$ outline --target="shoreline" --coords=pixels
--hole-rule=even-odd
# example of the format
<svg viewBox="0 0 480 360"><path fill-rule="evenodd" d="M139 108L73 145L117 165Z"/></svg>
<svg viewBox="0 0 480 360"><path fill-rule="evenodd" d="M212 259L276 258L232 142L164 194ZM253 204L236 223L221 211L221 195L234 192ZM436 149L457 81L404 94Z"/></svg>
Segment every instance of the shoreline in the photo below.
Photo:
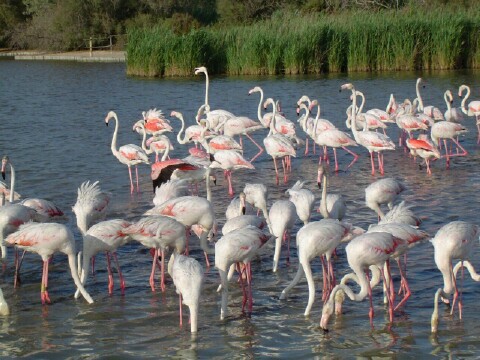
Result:
<svg viewBox="0 0 480 360"><path fill-rule="evenodd" d="M58 52L36 51L31 50L21 51L4 50L0 52L0 59L25 60L67 61L88 62L126 62L126 51L111 51L107 50L99 51L87 51Z"/></svg>

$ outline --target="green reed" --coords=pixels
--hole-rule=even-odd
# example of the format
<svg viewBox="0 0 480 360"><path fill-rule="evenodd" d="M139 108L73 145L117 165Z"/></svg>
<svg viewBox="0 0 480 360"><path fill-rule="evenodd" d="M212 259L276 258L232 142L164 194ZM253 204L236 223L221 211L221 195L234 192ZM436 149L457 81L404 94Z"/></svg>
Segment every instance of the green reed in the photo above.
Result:
<svg viewBox="0 0 480 360"><path fill-rule="evenodd" d="M353 12L331 15L307 15L289 14L278 15L269 20L246 26L202 28L180 36L165 27L159 26L148 29L130 29L128 36L127 58L129 74L150 76L179 76L192 75L193 68L202 65L207 66L209 73L244 74L293 74L326 72L437 69L478 68L480 64L480 11L444 10L427 12L411 9L407 11L386 11L375 13Z"/></svg>

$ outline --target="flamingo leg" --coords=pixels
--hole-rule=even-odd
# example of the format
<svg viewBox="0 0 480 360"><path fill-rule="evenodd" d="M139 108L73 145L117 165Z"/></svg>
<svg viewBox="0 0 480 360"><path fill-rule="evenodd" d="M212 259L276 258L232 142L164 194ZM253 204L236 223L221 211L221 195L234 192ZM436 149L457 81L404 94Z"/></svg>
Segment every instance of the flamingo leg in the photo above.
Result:
<svg viewBox="0 0 480 360"><path fill-rule="evenodd" d="M373 175L371 176L375 175L375 167L373 155L373 152L370 152L371 162L372 170L371 174Z"/></svg>
<svg viewBox="0 0 480 360"><path fill-rule="evenodd" d="M140 191L139 186L139 179L138 170L138 166L135 166L136 179L137 193L141 192Z"/></svg>
<svg viewBox="0 0 480 360"><path fill-rule="evenodd" d="M390 322L393 322L393 305L391 295L392 294L391 289L391 280L387 282L385 272L383 268L384 267L380 267L380 270L382 277L384 283L386 288L386 292L385 292L389 306L389 314ZM392 279L391 278L391 276L389 272L389 267L387 267L387 271L389 279ZM387 263L388 265L388 260Z"/></svg>
<svg viewBox="0 0 480 360"><path fill-rule="evenodd" d="M458 156L464 156L468 155L468 152L460 145L458 141L453 138L451 140L456 144L457 148L459 148L463 151L462 153L458 153L453 155L451 155L451 157Z"/></svg>
<svg viewBox="0 0 480 360"><path fill-rule="evenodd" d="M41 292L42 304L51 303L48 292L48 277L49 267L48 269L49 264L49 260L45 260L44 263L43 273L42 280Z"/></svg>
<svg viewBox="0 0 480 360"><path fill-rule="evenodd" d="M18 249L15 249L15 268L14 283L14 287L17 287L20 283L20 278L19 271L26 253L26 250L24 250L20 259L19 261L18 256Z"/></svg>
<svg viewBox="0 0 480 360"><path fill-rule="evenodd" d="M405 304L408 299L411 295L411 293L406 276L405 272L403 269L403 267L399 258L397 258L398 268L399 266L400 273L402 280L401 279L403 288L404 286L405 293L403 298L397 305L394 309L394 311L396 311Z"/></svg>
<svg viewBox="0 0 480 360"><path fill-rule="evenodd" d="M182 302L182 296L183 295L179 294L179 323L180 327L181 327L183 323L183 319Z"/></svg>
<svg viewBox="0 0 480 360"><path fill-rule="evenodd" d="M446 139L443 139L445 150L446 164L446 168L448 169L450 165L450 157L447 145Z"/></svg>
<svg viewBox="0 0 480 360"><path fill-rule="evenodd" d="M106 251L107 268L108 272L108 291L110 295L113 293L114 282L113 279L113 274L111 268L111 266L110 255L108 251Z"/></svg>
<svg viewBox="0 0 480 360"><path fill-rule="evenodd" d="M256 142L254 140L248 133L245 133L245 137L246 136L256 145L259 150L259 151L250 161L251 163L259 156L264 152L264 149Z"/></svg>
<svg viewBox="0 0 480 360"><path fill-rule="evenodd" d="M276 158L273 158L275 171L276 173L276 185L279 185L279 177L277 165Z"/></svg>
<svg viewBox="0 0 480 360"><path fill-rule="evenodd" d="M124 294L125 287L125 283L123 275L119 264L118 259L116 252L113 252L112 255L114 259L115 265L119 276L120 286L122 294Z"/></svg>
<svg viewBox="0 0 480 360"><path fill-rule="evenodd" d="M163 249L161 249L161 257L162 255L161 264L161 284L160 284L162 292L165 292L165 250Z"/></svg>
<svg viewBox="0 0 480 360"><path fill-rule="evenodd" d="M287 182L287 178L286 161L287 161L286 158L283 158L282 160L282 164L284 176L284 184L288 183Z"/></svg>
<svg viewBox="0 0 480 360"><path fill-rule="evenodd" d="M244 279L245 265L243 264L237 263L237 270L239 273L239 279L241 286L243 295L242 302L242 313L245 309L245 306L247 302L247 292L245 286Z"/></svg>
<svg viewBox="0 0 480 360"><path fill-rule="evenodd" d="M327 284L329 280L328 281L327 269L325 265L325 260L322 254L320 257L320 258L322 265L322 274L323 280L322 301L324 302L328 299L328 295L327 294L329 291L329 287Z"/></svg>
<svg viewBox="0 0 480 360"><path fill-rule="evenodd" d="M229 169L227 174L228 186L228 192L231 198L232 197L234 196L234 191L233 189L231 175L232 171L230 170Z"/></svg>
<svg viewBox="0 0 480 360"><path fill-rule="evenodd" d="M307 135L305 142L306 146L305 144L305 151L304 155L307 156L309 151L309 146L308 148L309 142L308 136Z"/></svg>
<svg viewBox="0 0 480 360"><path fill-rule="evenodd" d="M336 148L333 148L334 155L335 165L335 172L338 172L339 170L338 162L337 159L337 155Z"/></svg>
<svg viewBox="0 0 480 360"><path fill-rule="evenodd" d="M373 329L373 324L374 312L372 294L372 290L370 284L370 278L368 272L369 271L365 271L366 277L367 275L368 287L368 292L370 308L369 309L369 317L371 326Z"/></svg>
<svg viewBox="0 0 480 360"><path fill-rule="evenodd" d="M253 310L253 305L252 286L252 278L251 267L250 262L246 264L246 266L247 272L246 270L247 278L248 291L249 303L249 312L251 313Z"/></svg>
<svg viewBox="0 0 480 360"><path fill-rule="evenodd" d="M155 289L154 278L155 272L158 256L158 249L154 249L154 253L152 267L151 274L149 280L150 285L153 293L154 291L155 293Z"/></svg>
<svg viewBox="0 0 480 360"><path fill-rule="evenodd" d="M129 165L128 167L129 174L131 189L130 187L131 191L131 194L133 194L134 190L133 180L131 171L131 167Z"/></svg>
<svg viewBox="0 0 480 360"><path fill-rule="evenodd" d="M348 165L346 169L350 168L358 159L359 157L359 155L350 150L347 149L347 147L342 147L342 149L343 149L354 157L354 158L350 164Z"/></svg>

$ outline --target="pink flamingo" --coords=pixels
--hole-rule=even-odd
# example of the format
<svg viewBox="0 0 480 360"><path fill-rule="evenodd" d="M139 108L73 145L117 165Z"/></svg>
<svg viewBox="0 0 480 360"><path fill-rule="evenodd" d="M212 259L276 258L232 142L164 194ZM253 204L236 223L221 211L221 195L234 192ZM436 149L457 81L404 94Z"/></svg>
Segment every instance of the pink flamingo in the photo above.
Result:
<svg viewBox="0 0 480 360"><path fill-rule="evenodd" d="M215 266L219 271L221 282L221 290L222 294L220 319L224 319L227 314L228 284L227 272L231 264L237 264L244 294L242 308L243 311L247 302L249 303L249 312L252 312L253 307L253 303L251 282L252 274L250 264L252 258L256 255L258 251L272 236L257 228L251 226L235 230L221 237L215 244ZM247 280L247 288L246 290L243 281L243 275L245 275Z"/></svg>
<svg viewBox="0 0 480 360"><path fill-rule="evenodd" d="M441 112L439 108L432 106L425 106L424 108L423 100L420 93L420 84L424 83L424 80L422 78L418 78L416 82L416 93L418 100L418 109L421 113L422 112L432 118L436 121L441 121L445 120L443 113Z"/></svg>
<svg viewBox="0 0 480 360"><path fill-rule="evenodd" d="M319 189L322 189L322 194L319 207L318 212L320 212L324 219L330 218L333 219L341 220L344 218L346 211L346 202L344 198L341 194L327 194L328 178L326 169L323 164L319 166L317 173L317 182ZM323 190L322 187L322 180L323 182Z"/></svg>
<svg viewBox="0 0 480 360"><path fill-rule="evenodd" d="M285 193L289 195L289 199L294 203L298 217L305 225L309 222L314 207L315 199L315 195L310 189L304 188L306 182L297 181L291 188L286 190Z"/></svg>
<svg viewBox="0 0 480 360"><path fill-rule="evenodd" d="M397 197L400 193L407 189L403 183L392 178L386 178L375 181L371 184L365 189L366 206L375 211L378 215L379 219L383 219L385 216L379 205L387 204L390 211L393 207L393 203Z"/></svg>
<svg viewBox="0 0 480 360"><path fill-rule="evenodd" d="M168 120L164 116L161 110L151 109L146 112L142 112L143 118L142 120L138 120L133 126L134 131L140 132L140 125L144 125L145 131L148 134L154 136L158 136L166 132L171 132L173 129Z"/></svg>
<svg viewBox="0 0 480 360"><path fill-rule="evenodd" d="M356 112L352 111L351 127L355 141L359 144L367 148L370 153L372 170L372 175L375 175L375 169L373 153L376 152L378 153L379 170L382 175L384 174L384 164L382 151L387 150L395 150L395 145L388 136L376 132L368 131L367 128L367 124L365 121L365 126L363 131L357 131L355 124L356 124ZM356 92L354 86L350 83L342 85L341 90L351 90L353 99L352 108L356 110Z"/></svg>
<svg viewBox="0 0 480 360"><path fill-rule="evenodd" d="M272 233L275 237L275 247L273 261L273 272L277 272L281 252L282 240L287 243L287 263L289 263L290 253L290 246L291 230L292 230L297 218L296 209L295 205L289 200L277 200L271 205L269 213L269 217L271 224Z"/></svg>
<svg viewBox="0 0 480 360"><path fill-rule="evenodd" d="M477 144L480 144L480 100L470 101L467 108L466 102L470 95L470 88L466 85L462 85L459 87L458 94L460 98L464 90L466 90L466 94L461 103L461 108L463 113L469 116L475 116L477 129L478 131Z"/></svg>
<svg viewBox="0 0 480 360"><path fill-rule="evenodd" d="M321 258L323 270L323 299L328 298L328 294L335 285L335 277L331 257L336 247L343 241L347 241L352 238L351 227L350 225L331 219L325 219L323 220L311 222L301 228L297 234L297 242L299 266L296 274L292 282L281 292L280 299L285 299L290 291L300 280L304 272L307 279L309 291L309 296L307 306L304 315L309 315L315 299L315 286L310 263L317 256ZM327 262L325 263L324 255Z"/></svg>
<svg viewBox="0 0 480 360"><path fill-rule="evenodd" d="M469 131L464 126L460 124L447 121L439 121L434 124L431 128L431 137L433 142L437 147L439 144L439 140L443 139L443 143L445 148L446 168L449 168L450 164L450 158L460 156L467 156L468 152L460 145L457 139L459 135L460 135ZM447 139L451 140L458 148L462 150L462 153L451 154L448 149L447 144Z"/></svg>
<svg viewBox="0 0 480 360"><path fill-rule="evenodd" d="M154 278L158 257L161 256L161 279L160 286L163 293L165 290L165 251L168 247L172 247L179 253L183 252L186 242L186 230L184 225L175 219L171 217L159 215L145 216L138 221L122 231L125 234L130 236L134 240L151 249L154 249L152 267L150 278L150 285L153 292L155 291L155 287Z"/></svg>
<svg viewBox="0 0 480 360"><path fill-rule="evenodd" d="M145 153L149 155L155 152L155 162L159 162L159 154L163 154L167 151L175 150L174 149L168 137L164 135L155 135L151 137L147 140L146 138L147 132L143 123L134 126L134 129L139 129L139 133L142 134L142 141L141 146Z"/></svg>
<svg viewBox="0 0 480 360"><path fill-rule="evenodd" d="M172 117L176 117L180 121L182 125L180 130L177 135L177 140L179 144L185 144L190 142L194 142L196 146L201 141L202 137L202 132L204 129L204 127L198 124L192 125L186 128L185 127L185 122L182 113L176 111L172 111L171 114ZM212 135L210 131L203 132L203 137L209 137ZM182 133L184 133L183 140L181 137Z"/></svg>
<svg viewBox="0 0 480 360"><path fill-rule="evenodd" d="M402 241L385 232L379 232L377 233L365 233L354 238L345 248L349 265L352 269L357 277L360 287L359 293L355 294L349 286L342 284L335 286L331 292L328 300L324 303L320 325L323 330L327 332L328 321L334 310L334 303L337 292L342 291L353 301L363 301L368 294L370 301L370 309L369 314L371 325L373 321L374 312L372 298L372 293L366 272L371 265L376 266L380 270L385 287L389 305L389 314L390 322L393 322L393 303L390 297L392 283L387 281L383 265L387 264L386 268L388 273L390 272L389 261L391 255ZM391 279L389 273L387 278Z"/></svg>
<svg viewBox="0 0 480 360"><path fill-rule="evenodd" d="M120 219L113 219L100 222L90 227L87 232L83 234L83 250L82 254L83 261L80 278L82 285L85 285L87 276L90 259L94 257L100 252L104 251L106 256L108 275L108 291L111 296L113 292L114 283L113 278L113 273L111 269L111 265L110 254L113 257L119 277L121 293L124 294L125 286L125 282L121 271L116 252L119 247L125 245L131 238L123 232L131 225L128 221ZM79 290L76 291L75 298L79 297Z"/></svg>
<svg viewBox="0 0 480 360"><path fill-rule="evenodd" d="M33 198L28 198L23 200L22 200L20 204L29 207L33 209L37 212L37 220L40 222L45 222L61 220L65 219L65 216L63 212L57 205L50 201L45 199Z"/></svg>
<svg viewBox="0 0 480 360"><path fill-rule="evenodd" d="M212 160L210 168L220 168L224 170L228 181L228 193L232 198L234 194L232 183L232 171L239 169L255 169L255 167L240 154L236 151L232 150L220 150L211 155Z"/></svg>
<svg viewBox="0 0 480 360"><path fill-rule="evenodd" d="M274 115L270 124L270 131L268 135L263 140L266 152L273 158L276 175L276 184L279 185L279 177L276 159L278 158L282 159L282 164L284 172L284 183L287 184L287 175L286 168L289 162L287 159L291 156L296 156L296 151L290 139L283 135L276 132L275 127L275 123L276 119ZM264 105L265 109L270 103L273 107L273 113L276 114L276 104L271 97L265 101Z"/></svg>
<svg viewBox="0 0 480 360"><path fill-rule="evenodd" d="M478 240L480 230L478 226L462 221L453 221L441 227L437 232L431 242L434 247L434 256L435 262L443 277L444 286L436 291L434 299L434 309L431 319L431 329L434 334L438 329L438 301L440 296L443 302L449 303L448 296L454 291L451 313L452 315L458 299L459 318L462 319L462 308L461 295L458 289L457 284L452 267L452 259L468 260L473 251L473 247Z"/></svg>
<svg viewBox="0 0 480 360"><path fill-rule="evenodd" d="M30 252L34 252L40 255L43 261L43 272L41 284L41 298L42 304L51 303L48 292L48 268L50 257L56 252L61 252L67 255L71 273L73 279L75 284L87 302L91 304L93 300L83 286L78 276L75 258L75 240L72 232L64 224L50 223L29 223L20 226L18 230L8 236L5 240L6 243L13 245Z"/></svg>
<svg viewBox="0 0 480 360"><path fill-rule="evenodd" d="M207 266L210 266L208 254L212 252L208 247L207 243L207 239L212 238L216 230L215 227L216 222L214 210L210 201L205 198L196 196L183 196L168 200L157 206L147 211L144 215L158 215L169 216L174 218L185 226L187 233L190 228L194 229L200 240L201 247L204 252ZM186 247L188 256L188 236L187 238Z"/></svg>
<svg viewBox="0 0 480 360"><path fill-rule="evenodd" d="M428 135L424 134L420 134L417 139L410 138L406 140L406 145L410 150L411 155L415 156L419 156L424 159L427 167L427 174L431 175L432 173L430 167L430 159L434 158L438 159L441 157L440 152L433 142L428 139Z"/></svg>
<svg viewBox="0 0 480 360"><path fill-rule="evenodd" d="M112 117L115 121L115 128L111 144L111 150L114 156L123 164L127 165L129 171L130 183L131 187L130 189L132 194L134 192L134 188L131 170L131 166L135 166L136 178L137 192L139 192L139 188L138 171L137 165L143 163L150 164L148 157L145 153L142 148L136 145L132 144L123 145L117 150L117 136L118 132L119 122L117 115L114 111L110 111L105 118L105 122L107 126Z"/></svg>
<svg viewBox="0 0 480 360"><path fill-rule="evenodd" d="M182 310L182 302L189 307L190 315L190 323L191 333L196 333L198 329L198 313L202 288L204 280L204 272L202 266L195 259L179 254L172 253L172 254L168 263L168 272L172 278L176 291L179 297L180 326L182 326L183 319Z"/></svg>

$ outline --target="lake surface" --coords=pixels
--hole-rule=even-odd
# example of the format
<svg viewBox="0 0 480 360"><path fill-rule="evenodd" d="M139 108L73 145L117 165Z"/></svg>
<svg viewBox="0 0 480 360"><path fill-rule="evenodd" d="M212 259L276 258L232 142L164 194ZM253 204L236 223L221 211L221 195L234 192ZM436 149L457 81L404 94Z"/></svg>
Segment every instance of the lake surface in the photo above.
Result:
<svg viewBox="0 0 480 360"><path fill-rule="evenodd" d="M22 269L22 285L13 289L13 249L9 250L9 261L0 283L11 310L11 315L0 319L0 356L39 358L192 358L288 358L417 357L478 357L480 353L480 314L477 301L480 285L467 278L464 282L464 318L450 317L446 308L441 307L438 336L429 334L434 292L444 284L433 260L433 248L428 241L411 250L408 262L408 276L413 294L404 310L395 315L394 323L390 326L378 287L374 292L375 319L373 329L368 320L368 301L357 303L346 300L342 317L331 317L329 334L318 328L321 312L321 266L318 258L311 262L318 292L310 318L303 317L308 295L307 283L303 279L284 302L278 296L295 274L298 263L294 244L289 267L283 250L278 274L271 272L273 249L252 264L254 307L251 317L241 313L241 288L233 281L230 289L228 318L220 321L220 294L216 292L220 277L214 267L207 270L199 317L198 336L191 338L186 314L183 329L178 326L178 298L169 277L165 293L151 291L148 281L152 261L147 249L134 242L118 250L127 288L124 297L120 293L117 276L113 296L108 296L105 257L97 256L95 275L89 277L86 287L95 301L92 305L72 297L75 290L64 255L54 256L49 275L50 306L42 306L40 300L41 260L37 254L27 254ZM78 186L85 180L99 180L102 189L112 192L112 205L108 217L135 220L153 204L148 165L140 168L142 194L130 195L127 168L116 160L109 149L114 128L105 126L104 119L109 110L116 110L120 121L119 144L140 143L141 137L130 129L143 111L156 107L168 115L173 109L182 112L188 125L193 124L196 111L204 100L205 82L204 75L185 79L147 79L126 77L124 64L0 61L0 108L1 128L0 155L9 155L17 171L16 190L24 197L39 197L54 201L68 216L67 225L75 232L78 250L82 243L71 208L76 200ZM425 105L434 105L446 111L443 93L449 88L455 95L460 84L471 85L473 99L480 99L480 72L396 73L285 77L214 77L210 79L210 102L213 108L221 108L256 119L259 94L248 96L248 90L259 84L267 96L281 100L282 108L289 119L296 120L295 103L304 94L319 100L323 116L345 131L345 109L350 103L350 92L339 93L340 84L351 82L367 96L366 108L385 108L392 92L399 101L415 98L415 80L420 75L428 82L422 92ZM464 123L470 131L460 141L469 153L468 157L453 159L450 169L446 171L444 159L434 162L431 177L400 149L385 153L385 174L403 181L409 188L401 196L424 221L421 227L432 235L443 225L456 219L479 223L480 149L477 145L474 119L466 117ZM275 185L272 159L265 153L254 163L256 170L233 172L234 188L237 194L247 182L268 184L269 203L286 197L285 191L301 178L321 198L316 183L318 156L305 156L299 150L288 184ZM376 221L376 214L364 205L364 188L382 176L371 176L368 152L358 148L361 157L349 171L330 175L329 193L343 193L348 202L347 221L364 228ZM224 223L225 210L230 201L222 174L218 173L219 183L213 189L214 205L220 225ZM343 245L339 248L335 266L338 280L349 271ZM192 255L204 264L197 240L192 238ZM187 155L187 147L176 144L173 156L180 157ZM339 151L340 164L344 167L350 162L350 156ZM394 123L387 131L396 142L399 133ZM268 132L264 130L253 135L259 142ZM256 147L251 146L246 151L247 158L254 156ZM477 246L471 258L474 264L479 264ZM398 283L397 268L393 265L394 279ZM315 212L311 220L319 220L321 215ZM178 130L180 123L171 119Z"/></svg>

